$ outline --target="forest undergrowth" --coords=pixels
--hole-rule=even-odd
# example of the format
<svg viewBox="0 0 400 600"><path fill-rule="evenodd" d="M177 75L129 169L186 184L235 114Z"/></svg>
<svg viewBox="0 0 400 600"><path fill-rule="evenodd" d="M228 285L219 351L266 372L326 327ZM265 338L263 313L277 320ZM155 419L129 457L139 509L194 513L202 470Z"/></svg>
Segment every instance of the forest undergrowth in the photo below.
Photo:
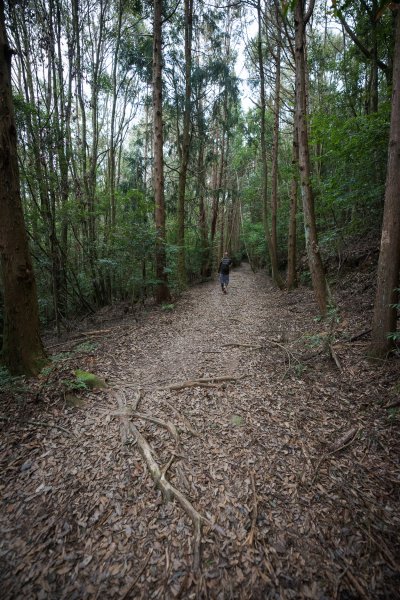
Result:
<svg viewBox="0 0 400 600"><path fill-rule="evenodd" d="M318 319L312 291L304 286L290 293L276 290L264 273L253 274L247 264L233 271L228 295L224 296L215 280L189 289L176 304L145 308L116 320L104 310L60 342L47 340L54 361L34 385L15 379L1 390L1 440L0 583L3 598L210 598L317 599L396 598L400 587L399 446L400 382L398 358L371 362L366 356L373 297L371 266L342 275L333 292L338 305L324 322Z"/></svg>

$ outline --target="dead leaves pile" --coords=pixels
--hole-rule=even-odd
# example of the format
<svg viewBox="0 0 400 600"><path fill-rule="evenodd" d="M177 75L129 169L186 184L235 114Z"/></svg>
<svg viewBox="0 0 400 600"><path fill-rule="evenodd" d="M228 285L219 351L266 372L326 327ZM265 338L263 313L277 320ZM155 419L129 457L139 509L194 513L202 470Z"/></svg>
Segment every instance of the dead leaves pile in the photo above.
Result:
<svg viewBox="0 0 400 600"><path fill-rule="evenodd" d="M1 483L0 557L2 597L7 598L191 598L321 598L395 598L399 588L399 482L399 416L396 408L384 409L399 393L396 361L373 365L366 362L362 337L351 343L350 338L366 329L368 316L350 302L365 283L362 278L354 283L354 295L349 296L349 285L337 290L341 312L334 324L316 322L311 291L301 289L289 295L274 290L262 275L253 276L245 267L233 274L228 296L221 296L217 285L207 284L188 291L171 314L154 308L137 322L128 322L96 339L97 351L65 361L53 383L30 392L35 405L3 392L0 453ZM119 393L126 418L144 436L159 467L202 517L201 569L193 570L194 537L192 520L177 502L166 502L138 449L138 437L124 429L115 395ZM77 366L107 379L112 389L79 393L85 404L70 405L57 381ZM205 387L193 385L174 390L174 385L217 377L233 378ZM333 360L328 346L333 345L341 370Z"/></svg>

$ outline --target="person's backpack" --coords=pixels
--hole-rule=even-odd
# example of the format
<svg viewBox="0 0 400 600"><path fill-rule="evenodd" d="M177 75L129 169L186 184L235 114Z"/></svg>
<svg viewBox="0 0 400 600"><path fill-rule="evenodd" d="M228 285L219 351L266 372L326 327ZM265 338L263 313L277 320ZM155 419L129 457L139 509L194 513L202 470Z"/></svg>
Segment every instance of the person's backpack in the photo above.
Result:
<svg viewBox="0 0 400 600"><path fill-rule="evenodd" d="M232 262L230 258L226 257L224 257L221 262L221 266L220 270L221 274L226 275L230 274L229 273L229 268Z"/></svg>

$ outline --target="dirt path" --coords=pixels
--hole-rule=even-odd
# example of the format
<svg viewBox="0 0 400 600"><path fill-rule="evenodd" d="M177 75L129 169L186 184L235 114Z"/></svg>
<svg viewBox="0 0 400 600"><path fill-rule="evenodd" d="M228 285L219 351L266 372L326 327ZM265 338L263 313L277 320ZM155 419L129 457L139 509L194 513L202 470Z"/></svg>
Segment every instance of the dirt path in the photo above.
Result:
<svg viewBox="0 0 400 600"><path fill-rule="evenodd" d="M181 437L179 446L166 429L136 416L132 421L146 438L160 467L171 463L166 475L205 519L202 531L201 573L193 572L193 524L176 502L165 503L132 437L121 443L121 418L115 415L115 397L108 390L85 393L85 405L72 407L53 397L50 380L40 384L41 405L31 405L29 416L4 397L2 414L14 411L12 421L3 424L1 451L2 491L0 546L2 598L55 598L272 598L395 598L399 588L399 414L382 409L396 380L394 365L378 365L374 370L364 358L363 342L348 343L351 336L362 330L367 315L349 307L346 287L339 291L344 308L335 325L318 323L310 290L301 289L289 295L276 291L262 273L254 276L246 265L232 273L228 296L223 296L216 282L197 286L186 292L173 310L152 309L135 322L127 319L97 341L96 351L66 357L63 372L82 365L106 378L128 410L141 388L143 395L138 410L175 424ZM172 383L216 376L239 378L213 387L189 387L178 391L166 389ZM327 341L334 341L341 372L330 357ZM38 424L21 424L22 414ZM64 429L43 428L39 423L54 424Z"/></svg>

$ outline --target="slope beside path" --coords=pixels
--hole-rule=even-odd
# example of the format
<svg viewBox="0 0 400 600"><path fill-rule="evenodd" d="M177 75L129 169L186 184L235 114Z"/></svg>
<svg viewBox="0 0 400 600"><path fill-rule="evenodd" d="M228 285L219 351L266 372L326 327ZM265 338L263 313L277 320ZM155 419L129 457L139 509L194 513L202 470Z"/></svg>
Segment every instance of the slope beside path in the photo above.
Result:
<svg viewBox="0 0 400 600"><path fill-rule="evenodd" d="M70 394L55 394L50 379L39 383L34 402L22 410L6 395L2 395L2 414L13 418L2 421L0 549L2 597L7 598L218 598L395 598L399 584L399 421L397 413L381 407L392 400L391 390L396 382L396 368L390 363L372 367L364 358L363 340L348 341L364 328L368 313L352 307L345 285L341 291L343 312L328 323L319 323L311 291L303 288L290 294L276 290L262 272L254 275L246 265L232 272L228 295L224 296L216 282L199 285L185 292L175 307L155 308L104 330L90 352L66 356L59 374L80 366L106 379L110 389L86 392L71 406ZM164 477L185 500L167 502L146 461L141 439ZM199 540L186 503L201 517L200 563L193 564ZM64 348L74 350L69 341Z"/></svg>

